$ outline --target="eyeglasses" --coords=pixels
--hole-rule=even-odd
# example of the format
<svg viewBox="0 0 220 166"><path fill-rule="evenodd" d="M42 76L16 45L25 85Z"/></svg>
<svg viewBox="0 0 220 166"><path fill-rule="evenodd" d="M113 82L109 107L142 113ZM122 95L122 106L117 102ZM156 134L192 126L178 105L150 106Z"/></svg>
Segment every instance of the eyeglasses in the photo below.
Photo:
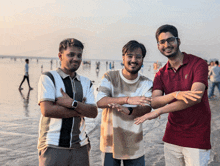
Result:
<svg viewBox="0 0 220 166"><path fill-rule="evenodd" d="M158 41L158 44L163 45L167 42L166 41L170 44L172 44L176 41L174 40L179 38L177 37L172 37Z"/></svg>

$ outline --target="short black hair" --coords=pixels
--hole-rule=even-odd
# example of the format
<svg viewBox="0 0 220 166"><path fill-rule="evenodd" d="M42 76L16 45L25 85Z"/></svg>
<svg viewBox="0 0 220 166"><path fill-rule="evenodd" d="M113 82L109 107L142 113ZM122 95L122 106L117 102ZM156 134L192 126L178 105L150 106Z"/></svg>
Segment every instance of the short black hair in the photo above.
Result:
<svg viewBox="0 0 220 166"><path fill-rule="evenodd" d="M129 41L126 45L125 44L122 50L122 54L123 56L129 51L133 51L138 48L140 48L141 49L143 58L145 57L147 51L146 50L145 46L141 43L140 43L135 40L133 40Z"/></svg>
<svg viewBox="0 0 220 166"><path fill-rule="evenodd" d="M25 62L29 62L29 59L25 59Z"/></svg>
<svg viewBox="0 0 220 166"><path fill-rule="evenodd" d="M178 38L178 32L176 27L172 25L170 25L166 24L161 26L157 29L156 34L155 36L158 43L158 38L160 34L164 32L164 33L169 32L173 35L173 36Z"/></svg>
<svg viewBox="0 0 220 166"><path fill-rule="evenodd" d="M62 53L64 49L65 51L67 48L68 47L73 47L73 46L81 48L83 51L84 47L84 46L81 41L78 40L73 38L66 38L68 39L64 39L64 40L60 42L59 47L59 52Z"/></svg>
<svg viewBox="0 0 220 166"><path fill-rule="evenodd" d="M216 65L219 65L219 61L217 59L215 62Z"/></svg>

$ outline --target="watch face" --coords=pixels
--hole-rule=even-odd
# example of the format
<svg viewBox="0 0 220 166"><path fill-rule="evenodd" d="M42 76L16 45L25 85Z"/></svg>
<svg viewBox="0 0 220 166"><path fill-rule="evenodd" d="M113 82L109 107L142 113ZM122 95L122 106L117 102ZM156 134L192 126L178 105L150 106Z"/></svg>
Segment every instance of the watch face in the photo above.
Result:
<svg viewBox="0 0 220 166"><path fill-rule="evenodd" d="M77 105L77 101L75 100L73 105L76 109Z"/></svg>
<svg viewBox="0 0 220 166"><path fill-rule="evenodd" d="M77 101L75 99L72 104L72 107L75 109L77 106Z"/></svg>
<svg viewBox="0 0 220 166"><path fill-rule="evenodd" d="M132 107L128 107L129 112L130 111L133 111L133 108Z"/></svg>
<svg viewBox="0 0 220 166"><path fill-rule="evenodd" d="M131 115L133 111L133 108L132 107L128 107L128 110L131 112L127 115Z"/></svg>

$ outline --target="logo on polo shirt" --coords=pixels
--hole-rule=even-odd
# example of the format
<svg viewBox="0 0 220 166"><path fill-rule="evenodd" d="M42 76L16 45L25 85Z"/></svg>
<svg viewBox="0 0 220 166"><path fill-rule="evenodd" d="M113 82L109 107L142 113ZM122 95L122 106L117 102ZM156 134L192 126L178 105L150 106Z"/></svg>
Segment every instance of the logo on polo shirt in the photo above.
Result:
<svg viewBox="0 0 220 166"><path fill-rule="evenodd" d="M185 79L187 79L188 75L187 73L185 76Z"/></svg>

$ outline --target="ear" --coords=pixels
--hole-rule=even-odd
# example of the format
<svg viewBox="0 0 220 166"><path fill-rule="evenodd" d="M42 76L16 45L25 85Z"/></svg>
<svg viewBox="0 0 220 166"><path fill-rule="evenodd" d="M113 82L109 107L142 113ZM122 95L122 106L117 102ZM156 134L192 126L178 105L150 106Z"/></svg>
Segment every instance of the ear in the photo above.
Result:
<svg viewBox="0 0 220 166"><path fill-rule="evenodd" d="M157 42L157 46L159 50L159 44Z"/></svg>
<svg viewBox="0 0 220 166"><path fill-rule="evenodd" d="M61 54L59 51L58 56L61 62L62 60L62 52Z"/></svg>
<svg viewBox="0 0 220 166"><path fill-rule="evenodd" d="M125 56L126 55L122 55L123 64L124 64Z"/></svg>
<svg viewBox="0 0 220 166"><path fill-rule="evenodd" d="M181 43L181 42L179 38L177 39L179 46Z"/></svg>

